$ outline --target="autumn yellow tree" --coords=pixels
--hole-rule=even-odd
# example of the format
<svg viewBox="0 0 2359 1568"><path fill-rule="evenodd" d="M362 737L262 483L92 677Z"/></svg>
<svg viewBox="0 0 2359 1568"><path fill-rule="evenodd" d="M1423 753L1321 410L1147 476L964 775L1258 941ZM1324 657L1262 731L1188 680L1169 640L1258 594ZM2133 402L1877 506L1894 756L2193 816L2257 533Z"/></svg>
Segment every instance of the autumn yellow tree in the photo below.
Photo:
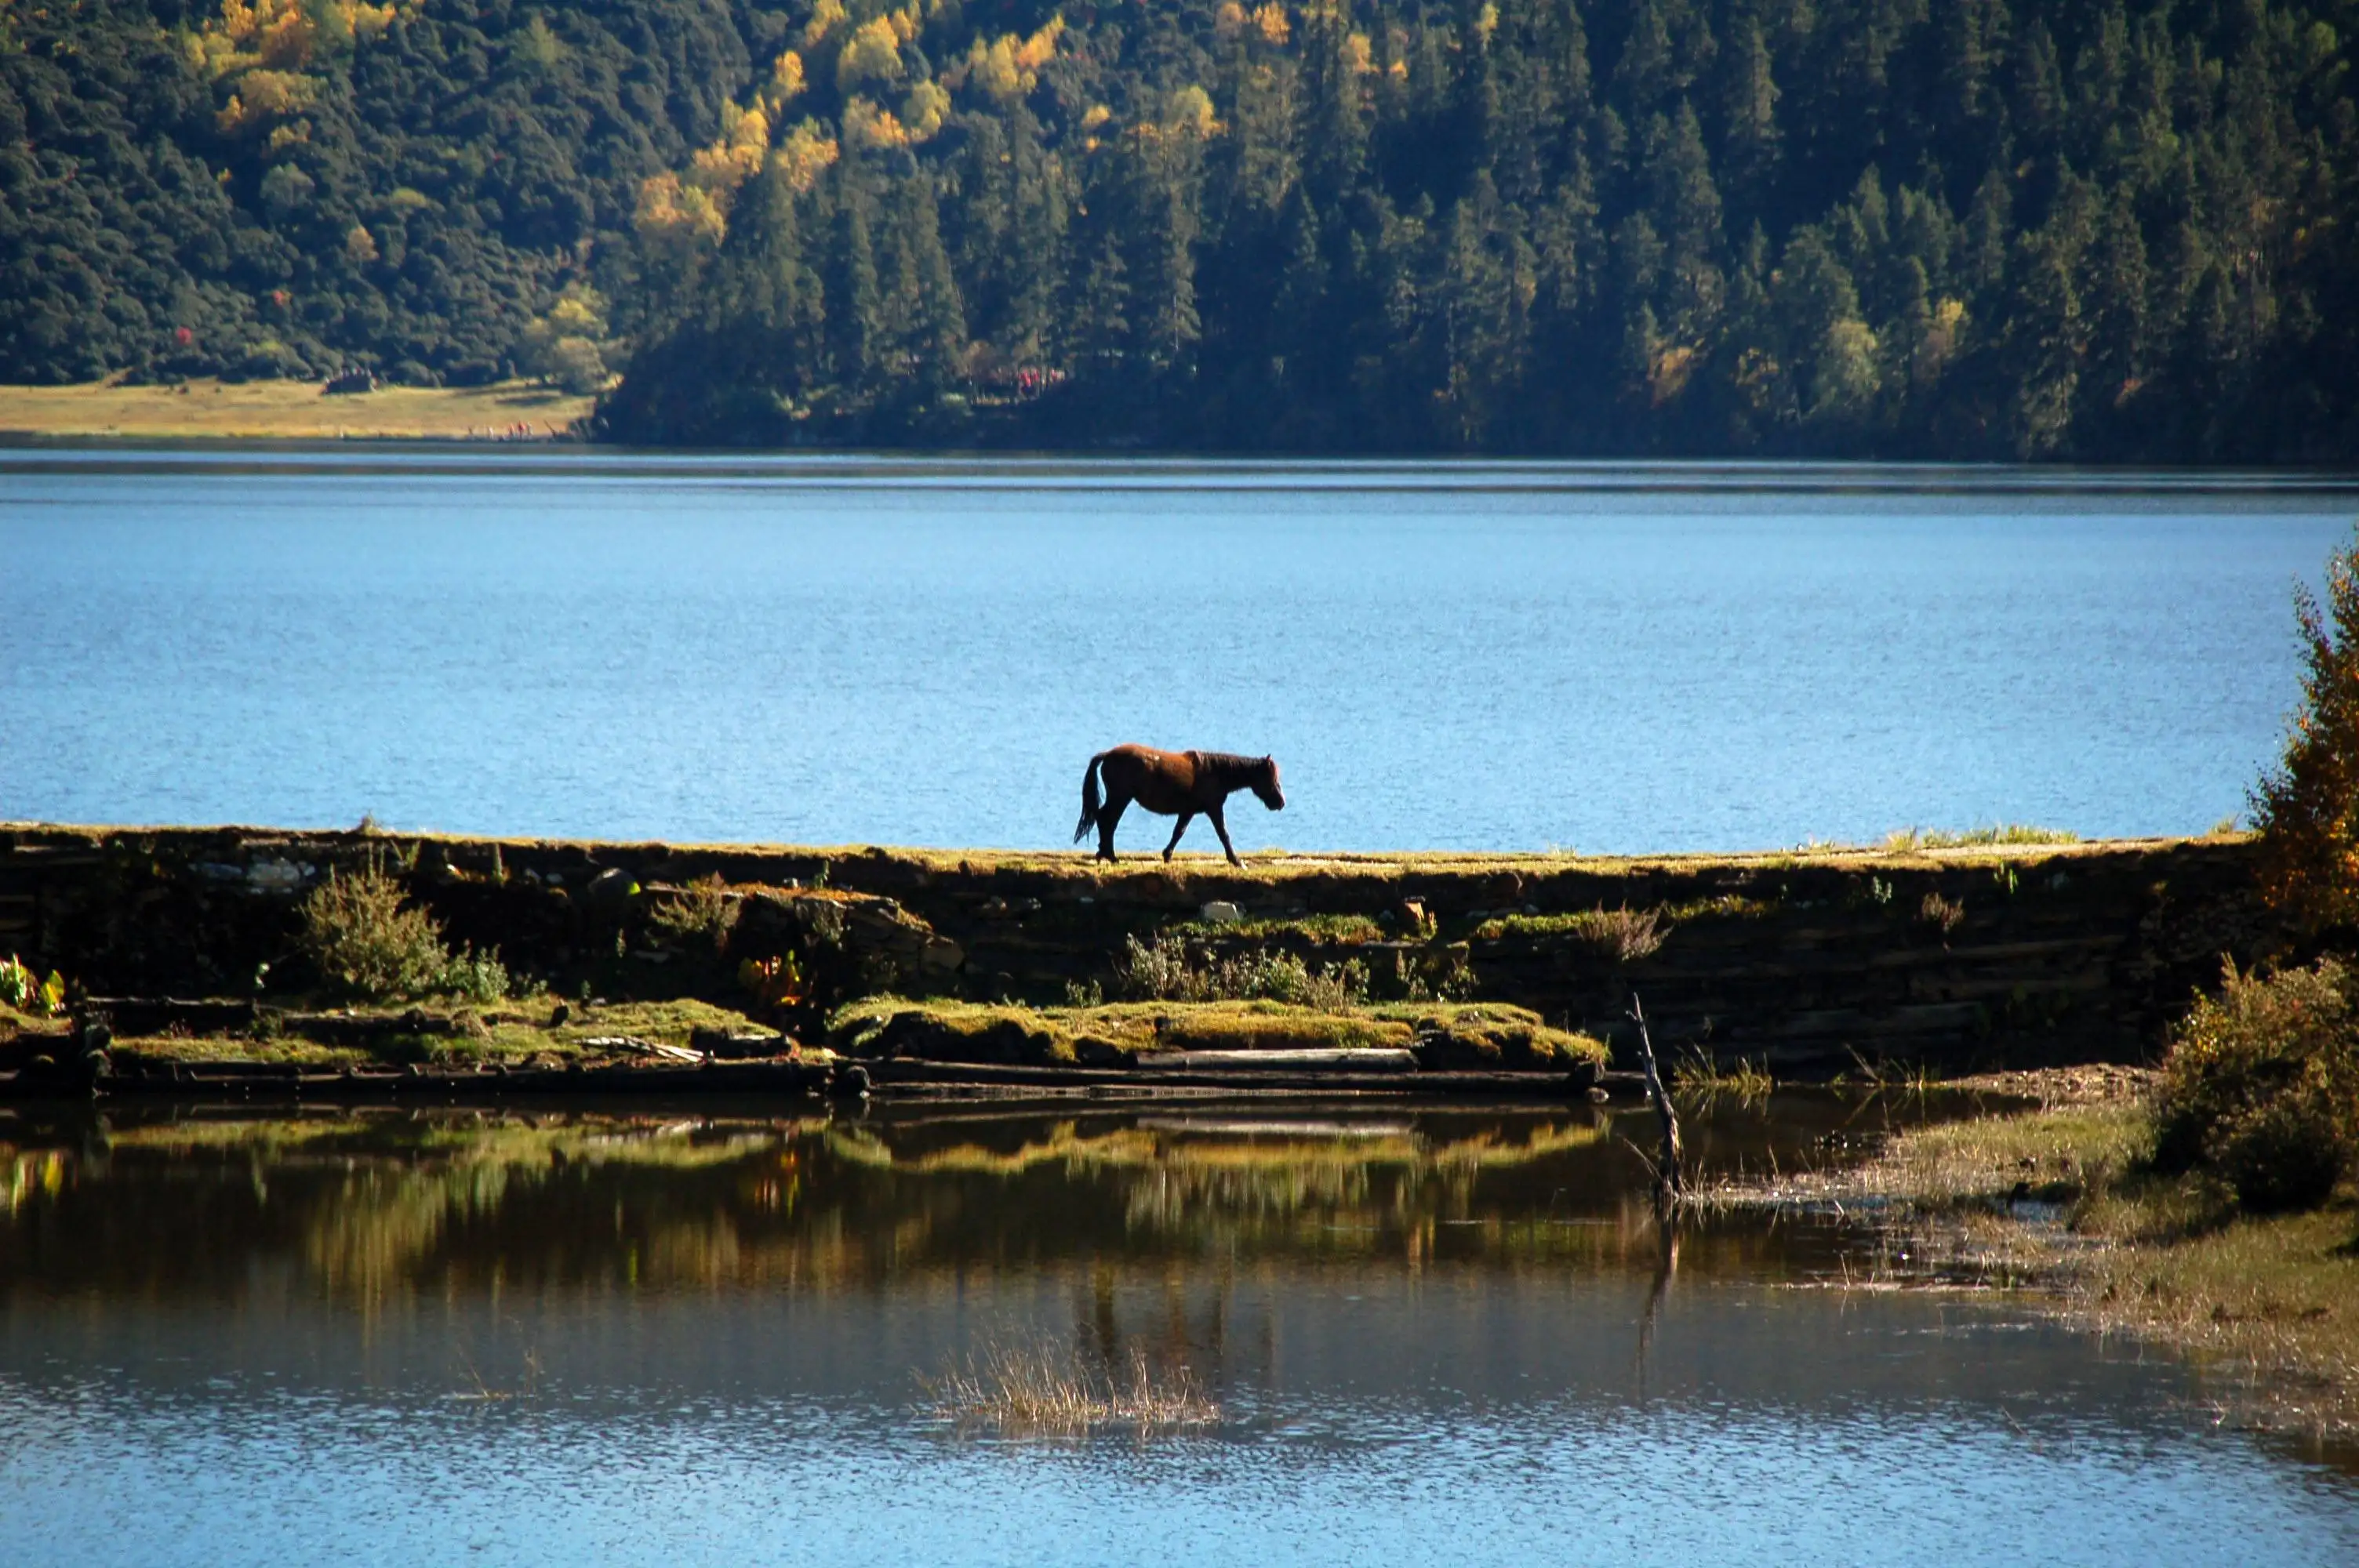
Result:
<svg viewBox="0 0 2359 1568"><path fill-rule="evenodd" d="M2279 766L2264 777L2249 796L2253 821L2261 837L2263 892L2271 903L2314 927L2359 927L2359 533L2329 560L2324 605L2305 587L2298 588L2296 600L2305 665L2301 701Z"/></svg>

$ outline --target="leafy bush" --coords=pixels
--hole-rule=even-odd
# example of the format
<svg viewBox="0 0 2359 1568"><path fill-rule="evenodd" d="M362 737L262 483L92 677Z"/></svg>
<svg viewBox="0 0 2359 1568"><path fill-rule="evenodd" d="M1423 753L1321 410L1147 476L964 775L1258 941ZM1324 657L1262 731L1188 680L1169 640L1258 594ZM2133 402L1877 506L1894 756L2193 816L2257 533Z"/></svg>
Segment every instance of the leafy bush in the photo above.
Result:
<svg viewBox="0 0 2359 1568"><path fill-rule="evenodd" d="M2247 1210L2267 1212L2317 1206L2359 1156L2359 1018L2354 1018L2348 970L2331 958L2265 977L2226 967L2220 997L2200 999L2181 1027L2168 1058L2157 1113L2156 1163L2169 1172L2208 1167L2230 1184Z"/></svg>
<svg viewBox="0 0 2359 1568"><path fill-rule="evenodd" d="M451 992L482 1003L500 1000L509 993L509 978L495 949L480 956L465 946L455 955L445 947L439 926L424 910L405 903L402 884L374 860L359 872L332 875L305 899L301 907L303 951L331 988L364 1000L381 1000Z"/></svg>
<svg viewBox="0 0 2359 1568"><path fill-rule="evenodd" d="M64 1011L66 986L62 975L53 970L45 982L13 954L0 965L0 1004L36 1017L53 1016Z"/></svg>
<svg viewBox="0 0 2359 1568"><path fill-rule="evenodd" d="M730 935L742 911L741 902L728 895L723 879L717 872L667 897L650 912L650 922L660 934L676 942L703 941L709 943L716 953L726 953Z"/></svg>
<svg viewBox="0 0 2359 1568"><path fill-rule="evenodd" d="M2269 902L2315 927L2359 927L2359 538L2328 561L2326 610L2303 586L2296 589L2296 608L2304 651L2302 700L2279 767L2264 777L2250 795L2251 819L2260 837L2262 889Z"/></svg>
<svg viewBox="0 0 2359 1568"><path fill-rule="evenodd" d="M433 989L437 991L452 995L478 1003L486 1004L506 999L512 993L511 977L495 950L479 955L470 946L462 946L460 951L449 957Z"/></svg>
<svg viewBox="0 0 2359 1568"><path fill-rule="evenodd" d="M1125 939L1125 953L1114 965L1116 979L1126 993L1137 999L1198 1002L1227 1000L1267 1000L1333 1012L1345 1011L1368 1000L1366 967L1356 959L1314 970L1299 955L1256 951L1226 958L1192 954L1184 939L1166 934L1145 945L1133 936Z"/></svg>

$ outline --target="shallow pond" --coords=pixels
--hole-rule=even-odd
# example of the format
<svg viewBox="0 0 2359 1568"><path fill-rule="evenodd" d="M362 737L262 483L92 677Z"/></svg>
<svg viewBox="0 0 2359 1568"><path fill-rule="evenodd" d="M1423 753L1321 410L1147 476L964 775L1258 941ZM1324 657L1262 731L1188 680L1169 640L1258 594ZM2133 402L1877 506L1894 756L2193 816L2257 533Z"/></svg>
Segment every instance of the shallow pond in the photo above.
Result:
<svg viewBox="0 0 2359 1568"><path fill-rule="evenodd" d="M2239 810L2299 695L2290 591L2349 533L2359 487L2330 478L1792 465L1331 464L616 457L340 449L272 454L41 449L0 454L0 819L349 826L369 812L394 828L711 840L1042 847L1067 841L1088 756L1122 740L1277 755L1290 804L1281 817L1240 802L1238 844L1310 849L1737 849L2012 820L2099 835L2201 832Z"/></svg>
<svg viewBox="0 0 2359 1568"><path fill-rule="evenodd" d="M1591 1108L1395 1110L1264 1105L1041 1111L987 1106L831 1119L749 1108L643 1116L180 1112L102 1122L22 1112L0 1119L0 1512L11 1561L81 1563L1279 1563L1788 1562L2331 1563L2359 1555L2355 1468L2215 1425L2207 1388L2178 1361L2061 1329L1987 1298L1830 1288L1876 1267L1869 1240L1829 1225L1722 1220L1684 1230L1669 1268L1624 1122ZM1191 1375L1219 1412L1203 1429L1023 1437L944 1416L929 1385L994 1347L1024 1346L1083 1372L1142 1359L1159 1380ZM1845 1157L1912 1105L1784 1096L1702 1119L1691 1136L1712 1168Z"/></svg>

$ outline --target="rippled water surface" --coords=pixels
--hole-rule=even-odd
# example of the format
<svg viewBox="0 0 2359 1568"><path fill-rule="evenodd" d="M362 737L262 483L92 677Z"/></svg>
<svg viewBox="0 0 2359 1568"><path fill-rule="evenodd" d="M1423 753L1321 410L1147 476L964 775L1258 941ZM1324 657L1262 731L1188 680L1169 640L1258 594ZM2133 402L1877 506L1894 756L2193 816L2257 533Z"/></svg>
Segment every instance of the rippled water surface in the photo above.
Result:
<svg viewBox="0 0 2359 1568"><path fill-rule="evenodd" d="M1521 465L1196 465L288 453L268 459L49 450L0 458L0 817L349 826L367 811L394 827L680 838L1033 846L1064 841L1087 756L1121 740L1277 754L1290 800L1282 818L1240 805L1239 842L1305 849L1734 849L2016 819L2101 834L2201 831L2238 809L2297 696L2289 591L2348 531L2359 493L2342 482L1931 470Z"/></svg>
<svg viewBox="0 0 2359 1568"><path fill-rule="evenodd" d="M2359 1487L2351 1472L2214 1425L2209 1389L2180 1365L1964 1298L1825 1288L1872 1265L1862 1238L1822 1226L1697 1225L1669 1252L1638 1195L1636 1162L1605 1112L1473 1109L1386 1114L1265 1107L1243 1111L651 1116L187 1113L116 1120L0 1117L0 1530L12 1563L2335 1563L2359 1557ZM1220 1409L1205 1430L1038 1440L944 1418L928 1384L991 1344L1032 1346L1085 1370L1145 1358L1161 1379L1190 1372ZM1707 1162L1789 1161L1882 1124L1880 1107L1783 1097L1768 1116L1730 1111L1695 1130Z"/></svg>

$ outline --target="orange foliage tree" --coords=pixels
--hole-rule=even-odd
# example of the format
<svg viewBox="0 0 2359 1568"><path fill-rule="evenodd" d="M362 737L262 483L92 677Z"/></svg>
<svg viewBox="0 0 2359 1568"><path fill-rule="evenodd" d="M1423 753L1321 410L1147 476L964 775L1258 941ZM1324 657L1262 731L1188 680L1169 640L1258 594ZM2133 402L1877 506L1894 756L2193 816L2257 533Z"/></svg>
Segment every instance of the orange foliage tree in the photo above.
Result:
<svg viewBox="0 0 2359 1568"><path fill-rule="evenodd" d="M2330 559L2324 606L2304 586L2297 589L2296 600L2306 667L2302 681L2303 700L2279 766L2264 777L2249 795L2252 816L2262 840L2262 891L2271 904L2293 914L2312 928L2359 928L2359 534Z"/></svg>

